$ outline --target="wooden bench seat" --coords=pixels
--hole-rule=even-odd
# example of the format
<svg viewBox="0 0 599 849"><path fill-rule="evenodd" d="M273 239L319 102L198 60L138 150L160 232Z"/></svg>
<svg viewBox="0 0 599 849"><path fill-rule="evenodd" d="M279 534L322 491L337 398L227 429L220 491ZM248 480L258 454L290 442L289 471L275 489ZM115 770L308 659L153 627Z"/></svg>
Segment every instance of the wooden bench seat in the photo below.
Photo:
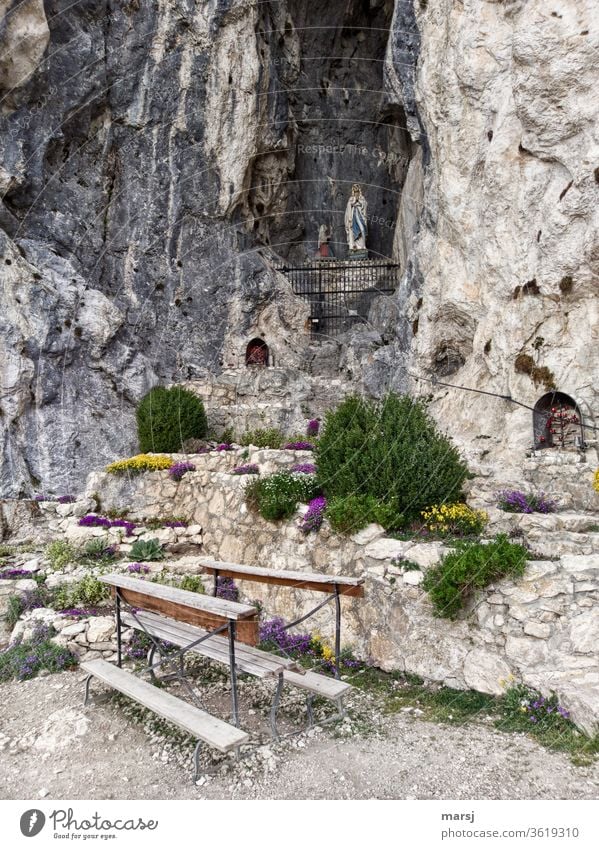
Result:
<svg viewBox="0 0 599 849"><path fill-rule="evenodd" d="M308 693L307 706L309 725L313 723L312 708L312 700L314 696L319 696L335 702L338 712L334 720L345 715L342 699L353 687L348 683L305 669L293 659L281 657L250 646L239 645L235 657L235 665L241 671L259 678L279 676L279 683L271 714L271 726L274 738L278 736L276 728L276 715L280 693L283 683L303 689ZM123 624L142 631L180 647L186 646L208 633L196 627L155 614L139 611L134 614L126 613L122 614ZM226 665L230 664L227 639L217 635L209 637L188 650ZM153 650L149 662L152 666Z"/></svg>
<svg viewBox="0 0 599 849"><path fill-rule="evenodd" d="M137 611L135 615L125 612L122 616L123 624L141 630L146 629L149 634L183 648L196 639L206 636L208 632L185 623L152 613ZM277 676L287 670L292 671L299 677L303 676L304 670L296 661L278 656L244 644L239 644L236 649L235 664L240 671L262 678ZM228 640L224 637L216 635L207 638L201 643L188 650L227 665L230 663Z"/></svg>
<svg viewBox="0 0 599 849"><path fill-rule="evenodd" d="M85 703L88 701L90 680L94 677L122 693L188 733L198 740L194 754L195 772L195 781L199 774L199 748L202 742L224 753L238 749L250 739L247 733L164 691L120 668L104 660L83 661L81 668L87 673Z"/></svg>

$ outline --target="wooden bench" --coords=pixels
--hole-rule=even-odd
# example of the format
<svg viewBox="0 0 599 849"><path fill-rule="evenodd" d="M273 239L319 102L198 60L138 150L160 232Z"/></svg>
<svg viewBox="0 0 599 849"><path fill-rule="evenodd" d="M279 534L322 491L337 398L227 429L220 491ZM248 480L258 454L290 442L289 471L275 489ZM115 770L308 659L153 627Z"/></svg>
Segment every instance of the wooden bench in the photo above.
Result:
<svg viewBox="0 0 599 849"><path fill-rule="evenodd" d="M125 612L122 616L123 625L143 630L152 636L225 665L229 667L230 661L227 639L217 635L210 636L204 631L195 626L153 613L138 612L134 616ZM305 677L305 671L296 661L265 652L259 649L245 645L238 645L235 654L235 663L237 670L262 679L277 678L277 685L271 709L270 721L273 738L278 739L277 724L277 712L286 672L292 673L298 679ZM152 646L148 662L153 676L153 663L156 646ZM199 637L206 637L200 644L196 642Z"/></svg>
<svg viewBox="0 0 599 849"><path fill-rule="evenodd" d="M211 573L214 577L213 593L216 595L219 577L228 577L234 579L265 583L276 586L284 586L296 589L327 593L329 597L310 612L290 625L302 622L322 607L329 601L334 599L336 608L335 635L335 680L314 672L309 672L299 676L291 670L286 670L283 675L285 682L308 691L307 704L309 725L312 723L312 701L315 696L320 696L335 702L338 709L338 716L332 718L344 717L343 697L352 689L351 685L339 681L340 644L341 626L341 597L360 598L364 596L364 578L342 576L323 573L278 570L220 561L207 557L202 557L197 561L204 573Z"/></svg>
<svg viewBox="0 0 599 849"><path fill-rule="evenodd" d="M197 560L202 570L215 576L213 593L216 597L219 577L227 577L304 590L329 593L329 598L292 624L298 624L311 616L329 601L334 599L336 608L335 625L335 675L339 676L341 617L341 596L356 598L364 596L364 578L342 576L319 573L277 570L231 563L202 557Z"/></svg>
<svg viewBox="0 0 599 849"><path fill-rule="evenodd" d="M84 704L87 705L89 697L89 688L92 677L97 679L117 690L193 736L198 741L194 751L195 781L199 776L199 753L202 742L224 753L234 750L239 754L239 747L250 739L247 733L164 691L105 660L82 661L81 667L88 675L85 684L85 697Z"/></svg>
<svg viewBox="0 0 599 849"><path fill-rule="evenodd" d="M130 617L138 618L138 610L148 611L203 629L191 635L191 643L181 647L177 654L179 658L188 650L213 636L226 631L231 683L232 714L234 725L239 726L235 654L237 638L249 645L255 645L258 640L258 612L256 607L179 589L169 586L120 574L101 575L99 580L110 585L116 602L117 646L117 666L122 666L122 603L131 605ZM140 622L139 628L147 633L156 645L156 641ZM185 682L181 669L180 676ZM163 661L158 661L155 665L160 665Z"/></svg>

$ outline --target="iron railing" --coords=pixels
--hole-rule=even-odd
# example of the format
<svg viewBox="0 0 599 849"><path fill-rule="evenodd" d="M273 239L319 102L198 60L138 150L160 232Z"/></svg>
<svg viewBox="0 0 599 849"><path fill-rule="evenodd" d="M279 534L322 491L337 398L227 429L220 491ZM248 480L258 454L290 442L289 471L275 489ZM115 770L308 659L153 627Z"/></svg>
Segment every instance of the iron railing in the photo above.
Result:
<svg viewBox="0 0 599 849"><path fill-rule="evenodd" d="M310 307L310 329L313 337L334 336L349 330L354 324L365 322L374 299L383 294L392 294L399 286L399 264L376 260L350 261L329 260L294 266L280 265L276 269L286 275L290 282L294 293L307 301Z"/></svg>

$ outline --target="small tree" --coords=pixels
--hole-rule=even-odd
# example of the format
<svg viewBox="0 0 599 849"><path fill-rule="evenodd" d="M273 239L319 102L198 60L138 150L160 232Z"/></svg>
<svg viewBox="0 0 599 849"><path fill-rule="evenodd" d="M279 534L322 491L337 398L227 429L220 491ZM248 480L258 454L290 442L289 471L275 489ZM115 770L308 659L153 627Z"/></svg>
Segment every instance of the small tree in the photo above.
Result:
<svg viewBox="0 0 599 849"><path fill-rule="evenodd" d="M468 474L467 468L449 439L440 432L422 404L408 397L390 393L378 403L356 396L349 396L336 410L327 412L323 433L315 449L318 478L328 498L355 496L372 496L380 503L392 506L407 519L417 519L422 510L435 504L460 500L464 481Z"/></svg>
<svg viewBox="0 0 599 849"><path fill-rule="evenodd" d="M136 411L139 444L141 452L179 452L184 441L192 438L201 439L207 434L207 419L202 401L194 393L181 387L175 386L170 388L154 387L141 401Z"/></svg>

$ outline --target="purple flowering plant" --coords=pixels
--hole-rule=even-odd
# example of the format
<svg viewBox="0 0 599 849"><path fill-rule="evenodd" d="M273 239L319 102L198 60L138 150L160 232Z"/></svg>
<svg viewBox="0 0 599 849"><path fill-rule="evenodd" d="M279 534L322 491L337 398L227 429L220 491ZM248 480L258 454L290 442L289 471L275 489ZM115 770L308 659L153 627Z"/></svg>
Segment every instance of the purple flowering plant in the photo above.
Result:
<svg viewBox="0 0 599 849"><path fill-rule="evenodd" d="M173 465L169 468L169 474L172 479L176 481L180 481L186 473L191 471L195 471L196 468L194 464L184 461L173 463Z"/></svg>
<svg viewBox="0 0 599 849"><path fill-rule="evenodd" d="M65 494L67 495L62 495L57 498L56 501L61 504L74 503L76 499L74 495Z"/></svg>
<svg viewBox="0 0 599 849"><path fill-rule="evenodd" d="M229 451L233 450L233 446L229 443L221 443L216 446L215 450L220 452L225 451Z"/></svg>
<svg viewBox="0 0 599 849"><path fill-rule="evenodd" d="M78 521L79 526L88 527L102 527L108 529L116 527L117 528L122 528L125 530L126 536L131 536L133 531L136 527L135 523L129 521L124 519L116 519L112 520L103 516L95 514L87 514Z"/></svg>
<svg viewBox="0 0 599 849"><path fill-rule="evenodd" d="M129 573L136 574L148 574L150 571L150 567L143 563L136 562L128 564L127 569Z"/></svg>
<svg viewBox="0 0 599 849"><path fill-rule="evenodd" d="M7 681L13 678L24 680L34 677L39 672L44 669L52 672L56 672L71 668L77 665L77 659L68 649L58 646L51 641L54 632L50 627L40 625L28 641L17 641L0 652L0 681Z"/></svg>
<svg viewBox="0 0 599 849"><path fill-rule="evenodd" d="M32 578L32 574L30 571L21 569L8 569L0 572L0 579L9 579L28 578Z"/></svg>
<svg viewBox="0 0 599 849"><path fill-rule="evenodd" d="M295 442L291 442L284 444L283 448L287 450L302 450L311 451L314 449L314 445L312 443L305 441L297 441Z"/></svg>
<svg viewBox="0 0 599 849"><path fill-rule="evenodd" d="M319 635L306 633L295 634L290 632L282 618L276 617L262 622L259 629L260 647L266 650L279 652L292 657L306 660L310 666L316 666L319 670L333 674L336 672L334 652L321 639ZM363 662L355 658L348 649L344 649L339 657L340 666L349 670L363 668Z"/></svg>
<svg viewBox="0 0 599 849"><path fill-rule="evenodd" d="M290 468L291 473L298 474L316 474L316 465L311 463L299 463L294 465Z"/></svg>
<svg viewBox="0 0 599 849"><path fill-rule="evenodd" d="M98 527L111 528L111 520L105 517L95 514L87 514L79 519L78 525L84 527Z"/></svg>
<svg viewBox="0 0 599 849"><path fill-rule="evenodd" d="M527 493L516 490L502 490L497 495L497 504L498 508L506 512L531 514L537 512L547 514L555 511L558 505L556 501L546 498L543 494Z"/></svg>
<svg viewBox="0 0 599 849"><path fill-rule="evenodd" d="M239 600L239 590L232 578L219 576L217 579L217 583L216 596L223 599L236 602Z"/></svg>
<svg viewBox="0 0 599 849"><path fill-rule="evenodd" d="M320 428L320 423L318 419L313 419L308 421L306 432L307 436L313 438L318 436Z"/></svg>
<svg viewBox="0 0 599 849"><path fill-rule="evenodd" d="M300 529L305 533L319 530L322 524L327 504L325 496L318 496L309 502L307 511L300 522Z"/></svg>
<svg viewBox="0 0 599 849"><path fill-rule="evenodd" d="M260 473L259 468L257 464L247 464L245 465L237 466L232 470L232 474L239 475L256 475Z"/></svg>

